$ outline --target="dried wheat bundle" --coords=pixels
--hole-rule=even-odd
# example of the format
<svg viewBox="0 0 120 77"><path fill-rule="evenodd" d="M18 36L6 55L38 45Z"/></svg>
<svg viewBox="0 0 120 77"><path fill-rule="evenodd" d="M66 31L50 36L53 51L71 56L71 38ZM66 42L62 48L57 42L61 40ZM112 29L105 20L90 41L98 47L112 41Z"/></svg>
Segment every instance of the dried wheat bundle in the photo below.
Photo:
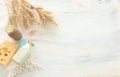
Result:
<svg viewBox="0 0 120 77"><path fill-rule="evenodd" d="M27 0L12 0L10 1L6 0L7 4L9 11L8 9L9 13L9 20L8 24L14 25L16 27L20 26L24 26L25 28L29 28L30 25L34 23L39 23L43 25L44 25L49 21L53 22L55 24L57 23L54 21L54 17L53 17L51 12L45 10L41 7L35 7L30 4ZM37 13L39 16L39 21L35 16Z"/></svg>

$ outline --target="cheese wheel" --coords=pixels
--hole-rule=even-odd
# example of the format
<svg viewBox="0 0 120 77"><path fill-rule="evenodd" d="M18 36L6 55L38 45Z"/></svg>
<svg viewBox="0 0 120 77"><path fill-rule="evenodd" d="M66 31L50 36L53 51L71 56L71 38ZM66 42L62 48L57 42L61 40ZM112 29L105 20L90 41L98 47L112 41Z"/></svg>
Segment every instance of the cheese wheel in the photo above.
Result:
<svg viewBox="0 0 120 77"><path fill-rule="evenodd" d="M18 46L17 44L11 41L8 41L8 40L4 42L0 45L0 63L6 66L9 64L12 59L12 58L14 55Z"/></svg>

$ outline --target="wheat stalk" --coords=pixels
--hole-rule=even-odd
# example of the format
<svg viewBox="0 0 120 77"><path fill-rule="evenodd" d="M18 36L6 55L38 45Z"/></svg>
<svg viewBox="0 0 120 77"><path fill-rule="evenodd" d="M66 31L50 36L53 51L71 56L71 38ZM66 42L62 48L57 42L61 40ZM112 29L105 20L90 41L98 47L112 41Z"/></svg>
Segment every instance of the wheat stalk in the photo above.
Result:
<svg viewBox="0 0 120 77"><path fill-rule="evenodd" d="M8 24L15 26L17 28L19 26L24 26L22 27L28 28L34 23L39 23L43 25L44 25L48 22L46 21L50 21L54 23L55 24L57 23L54 21L54 17L53 17L51 12L45 10L41 7L35 7L32 5L26 0L12 0L10 1L6 0L6 4L8 8L9 17ZM35 14L36 12L39 16L39 22L35 16Z"/></svg>

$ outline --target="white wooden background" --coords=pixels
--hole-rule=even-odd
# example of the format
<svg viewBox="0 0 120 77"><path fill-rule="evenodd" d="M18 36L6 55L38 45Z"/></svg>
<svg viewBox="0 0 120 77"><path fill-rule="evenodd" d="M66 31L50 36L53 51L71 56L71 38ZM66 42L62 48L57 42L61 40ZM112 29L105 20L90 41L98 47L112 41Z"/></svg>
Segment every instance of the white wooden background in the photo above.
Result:
<svg viewBox="0 0 120 77"><path fill-rule="evenodd" d="M31 0L30 2L36 6L42 6L49 10L53 11L54 16L56 17L56 21L58 22L58 26L56 27L43 28L39 28L38 32L35 36L29 37L31 36L27 36L27 32L25 30L25 38L29 39L34 42L36 46L34 47L32 51L33 59L34 61L40 63L43 67L39 70L34 71L27 73L25 73L17 77L120 77L120 22L120 15L119 4L118 0ZM9 38L4 31L4 26L6 25L7 19L7 13L3 0L0 0L0 40L1 42ZM0 66L0 77L7 77L7 71L4 66Z"/></svg>

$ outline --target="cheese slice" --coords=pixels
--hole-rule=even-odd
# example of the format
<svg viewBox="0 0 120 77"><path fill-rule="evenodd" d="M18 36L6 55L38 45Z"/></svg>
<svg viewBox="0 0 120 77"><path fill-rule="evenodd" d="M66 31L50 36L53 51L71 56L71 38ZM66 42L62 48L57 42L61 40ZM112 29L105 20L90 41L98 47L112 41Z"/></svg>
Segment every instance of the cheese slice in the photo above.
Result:
<svg viewBox="0 0 120 77"><path fill-rule="evenodd" d="M6 66L10 63L11 60L15 53L18 46L17 44L11 41L6 40L6 41L1 44L0 47L0 64L2 64Z"/></svg>

